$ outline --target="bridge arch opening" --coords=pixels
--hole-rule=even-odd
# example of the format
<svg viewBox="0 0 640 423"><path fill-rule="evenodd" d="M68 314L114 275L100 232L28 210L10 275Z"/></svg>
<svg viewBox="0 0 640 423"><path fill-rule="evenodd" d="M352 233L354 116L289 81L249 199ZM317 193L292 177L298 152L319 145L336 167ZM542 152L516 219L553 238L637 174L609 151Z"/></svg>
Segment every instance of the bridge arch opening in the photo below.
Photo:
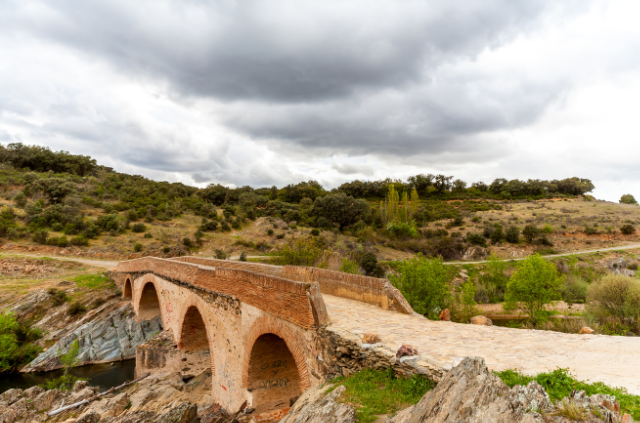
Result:
<svg viewBox="0 0 640 423"><path fill-rule="evenodd" d="M140 297L138 315L140 319L145 320L153 319L152 318L161 314L160 302L158 293L154 284L148 281L144 286Z"/></svg>
<svg viewBox="0 0 640 423"><path fill-rule="evenodd" d="M283 338L271 333L267 333L258 337L252 347L249 363L248 376L248 387L252 394L252 407L256 408L255 414L259 421L277 421L287 414L291 406L301 394L300 377L294 358Z"/></svg>
<svg viewBox="0 0 640 423"><path fill-rule="evenodd" d="M132 299L132 284L130 279L128 278L127 278L124 283L123 296L124 299Z"/></svg>
<svg viewBox="0 0 640 423"><path fill-rule="evenodd" d="M196 306L189 306L182 321L180 333L179 347L183 352L181 375L186 380L200 376L205 379L210 379L212 374L213 362L211 355L209 341L204 319Z"/></svg>

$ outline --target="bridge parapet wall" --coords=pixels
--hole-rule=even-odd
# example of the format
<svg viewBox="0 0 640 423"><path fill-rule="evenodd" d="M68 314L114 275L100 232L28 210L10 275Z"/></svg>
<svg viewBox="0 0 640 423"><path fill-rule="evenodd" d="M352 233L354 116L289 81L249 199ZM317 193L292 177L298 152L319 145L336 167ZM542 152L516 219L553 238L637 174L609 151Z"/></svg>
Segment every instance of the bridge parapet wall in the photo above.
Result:
<svg viewBox="0 0 640 423"><path fill-rule="evenodd" d="M259 263L244 262L240 262L190 256L186 256L186 257L172 258L171 261L177 261L212 267L220 267L244 270L278 277L283 277L283 269L281 266L277 266Z"/></svg>
<svg viewBox="0 0 640 423"><path fill-rule="evenodd" d="M161 277L190 284L194 286L238 298L242 302L255 306L276 316L306 328L316 327L326 323L326 312L317 312L325 309L322 297L313 290L311 284L285 279L281 277L255 273L251 271L224 267L211 267L180 261L147 257L120 263L116 268L117 272L136 274L143 273L153 273Z"/></svg>

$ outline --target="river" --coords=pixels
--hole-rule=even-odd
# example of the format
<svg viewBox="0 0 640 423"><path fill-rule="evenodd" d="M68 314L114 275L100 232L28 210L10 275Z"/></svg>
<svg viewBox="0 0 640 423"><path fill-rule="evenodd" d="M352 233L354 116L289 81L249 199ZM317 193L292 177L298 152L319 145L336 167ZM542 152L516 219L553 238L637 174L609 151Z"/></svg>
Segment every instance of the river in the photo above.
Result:
<svg viewBox="0 0 640 423"><path fill-rule="evenodd" d="M98 364L93 364L77 367L70 369L70 373L78 377L84 378L88 379L90 385L99 387L101 392L130 380L134 380L135 364L135 359L131 359L117 362ZM0 373L0 393L12 388L16 388L25 389L42 383L46 380L58 377L63 374L63 369L46 372L20 373Z"/></svg>

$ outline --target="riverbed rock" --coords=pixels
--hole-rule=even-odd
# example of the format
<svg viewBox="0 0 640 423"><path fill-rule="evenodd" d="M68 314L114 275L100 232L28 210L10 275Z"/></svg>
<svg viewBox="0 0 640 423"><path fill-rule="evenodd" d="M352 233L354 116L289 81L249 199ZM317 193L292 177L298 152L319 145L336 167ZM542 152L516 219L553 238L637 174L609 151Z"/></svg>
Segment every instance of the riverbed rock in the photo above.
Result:
<svg viewBox="0 0 640 423"><path fill-rule="evenodd" d="M75 423L98 423L101 419L101 415L94 411L92 411L86 414L85 414L78 419Z"/></svg>
<svg viewBox="0 0 640 423"><path fill-rule="evenodd" d="M82 320L71 326L57 343L41 354L24 368L22 372L47 371L63 367L59 360L59 355L67 353L73 342L77 339L79 344L78 365L125 360L136 357L136 348L162 331L160 315L148 321L137 322L130 301L116 307L112 312L97 314L94 319L88 321Z"/></svg>
<svg viewBox="0 0 640 423"><path fill-rule="evenodd" d="M405 344L400 347L396 353L396 358L399 358L407 356L418 356L418 349L410 345Z"/></svg>
<svg viewBox="0 0 640 423"><path fill-rule="evenodd" d="M341 423L355 423L355 409L350 405L339 402L337 399L346 389L344 386L340 386L328 394L324 395L330 386L321 387L308 389L295 403L287 416L280 420L280 423L320 423L324 422Z"/></svg>
<svg viewBox="0 0 640 423"><path fill-rule="evenodd" d="M439 316L439 320L442 321L450 321L451 319L451 314L449 309L445 309L443 310L442 310Z"/></svg>
<svg viewBox="0 0 640 423"><path fill-rule="evenodd" d="M171 410L158 421L158 423L191 423L196 421L197 417L197 406L188 402L184 402Z"/></svg>
<svg viewBox="0 0 640 423"><path fill-rule="evenodd" d="M593 334L594 332L594 330L592 328L588 327L584 326L586 327L581 328L581 331L580 329L579 334Z"/></svg>
<svg viewBox="0 0 640 423"><path fill-rule="evenodd" d="M479 325L491 326L493 325L492 320L487 317L480 315L479 316L475 316L470 319L470 323L472 324Z"/></svg>

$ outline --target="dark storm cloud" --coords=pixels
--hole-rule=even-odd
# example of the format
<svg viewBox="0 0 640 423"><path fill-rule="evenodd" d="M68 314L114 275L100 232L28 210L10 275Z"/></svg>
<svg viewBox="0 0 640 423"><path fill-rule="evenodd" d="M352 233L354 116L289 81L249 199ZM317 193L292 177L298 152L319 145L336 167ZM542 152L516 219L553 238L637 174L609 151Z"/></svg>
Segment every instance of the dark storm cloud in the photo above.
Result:
<svg viewBox="0 0 640 423"><path fill-rule="evenodd" d="M407 83L422 80L429 71L443 62L476 55L485 49L497 46L537 23L554 2L535 0L491 0L461 4L446 0L426 2L364 1L348 2L310 1L220 1L216 2L143 0L137 1L98 0L94 1L64 0L42 4L25 0L4 8L4 25L72 46L88 54L114 63L127 71L167 80L179 94L205 96L228 100L247 99L275 102L311 102L348 96L359 90L402 86Z"/></svg>

